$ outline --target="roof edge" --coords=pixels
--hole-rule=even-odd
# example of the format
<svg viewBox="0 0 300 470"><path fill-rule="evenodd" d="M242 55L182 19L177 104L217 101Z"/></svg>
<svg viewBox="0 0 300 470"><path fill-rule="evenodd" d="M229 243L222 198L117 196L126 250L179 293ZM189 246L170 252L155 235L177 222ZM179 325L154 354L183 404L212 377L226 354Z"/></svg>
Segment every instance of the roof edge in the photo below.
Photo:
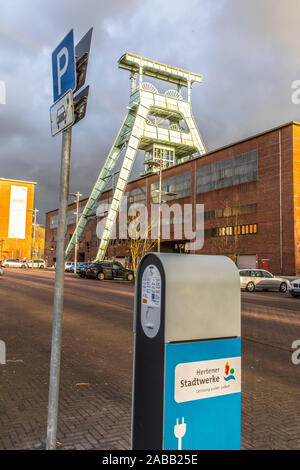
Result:
<svg viewBox="0 0 300 470"><path fill-rule="evenodd" d="M23 183L32 184L37 185L39 183L31 181L19 180L15 179L7 178L0 177L0 181L9 181Z"/></svg>

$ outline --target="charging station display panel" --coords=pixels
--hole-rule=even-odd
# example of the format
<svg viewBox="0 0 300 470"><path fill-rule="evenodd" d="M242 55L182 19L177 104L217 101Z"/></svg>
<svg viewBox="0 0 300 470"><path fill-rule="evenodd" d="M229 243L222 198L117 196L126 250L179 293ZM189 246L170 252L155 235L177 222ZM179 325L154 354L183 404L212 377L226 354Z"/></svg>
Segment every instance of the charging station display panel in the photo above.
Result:
<svg viewBox="0 0 300 470"><path fill-rule="evenodd" d="M159 330L161 317L160 311L161 307L161 276L158 268L154 265L149 265L143 273L142 280L141 307L141 322L144 332L148 337L152 338L156 336Z"/></svg>
<svg viewBox="0 0 300 470"><path fill-rule="evenodd" d="M241 338L235 338L185 343L166 344L165 357L164 427L163 450L218 450L240 449L241 409Z"/></svg>

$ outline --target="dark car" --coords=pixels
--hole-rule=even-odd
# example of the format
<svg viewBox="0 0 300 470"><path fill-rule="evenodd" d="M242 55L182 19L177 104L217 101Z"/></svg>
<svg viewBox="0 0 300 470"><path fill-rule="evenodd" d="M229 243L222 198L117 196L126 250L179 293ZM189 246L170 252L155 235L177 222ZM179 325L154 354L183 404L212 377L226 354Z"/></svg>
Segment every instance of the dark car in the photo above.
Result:
<svg viewBox="0 0 300 470"><path fill-rule="evenodd" d="M96 262L91 265L86 271L86 278L92 278L100 280L109 279L120 279L125 280L132 281L134 277L133 271L128 269L124 268L121 263L117 262Z"/></svg>
<svg viewBox="0 0 300 470"><path fill-rule="evenodd" d="M78 266L76 271L78 275L82 278L85 278L86 276L86 271L93 263L86 262L84 263L83 263L79 266Z"/></svg>
<svg viewBox="0 0 300 470"><path fill-rule="evenodd" d="M78 273L79 269L84 266L90 265L92 263L88 262L79 262L78 264L77 262L76 268L76 273ZM74 265L71 266L68 271L72 273L74 273L75 271L75 262Z"/></svg>

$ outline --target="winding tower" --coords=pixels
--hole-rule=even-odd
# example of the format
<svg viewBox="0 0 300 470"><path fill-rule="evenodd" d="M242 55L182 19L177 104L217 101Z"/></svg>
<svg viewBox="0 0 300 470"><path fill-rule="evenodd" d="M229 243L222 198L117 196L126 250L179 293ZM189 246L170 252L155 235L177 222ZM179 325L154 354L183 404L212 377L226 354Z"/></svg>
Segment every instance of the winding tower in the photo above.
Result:
<svg viewBox="0 0 300 470"><path fill-rule="evenodd" d="M145 154L145 173L156 171L153 162L160 162L163 168L175 165L192 158L195 153L201 156L206 153L205 147L194 119L191 106L191 89L193 83L201 83L202 79L200 75L130 53L125 53L119 60L119 67L130 72L130 96L127 116L125 118L103 166L73 235L67 247L65 255L67 260L75 247L77 233L78 243L82 237L88 220L94 214L99 198L105 189L112 174L116 163L120 157L123 150L125 150L124 157L110 207L107 215L103 232L97 255L96 260L103 260L105 256L122 197L129 179L137 151L142 150ZM161 94L153 84L142 80L145 76L171 83L177 87ZM187 96L185 100L182 95L182 86L187 89Z"/></svg>

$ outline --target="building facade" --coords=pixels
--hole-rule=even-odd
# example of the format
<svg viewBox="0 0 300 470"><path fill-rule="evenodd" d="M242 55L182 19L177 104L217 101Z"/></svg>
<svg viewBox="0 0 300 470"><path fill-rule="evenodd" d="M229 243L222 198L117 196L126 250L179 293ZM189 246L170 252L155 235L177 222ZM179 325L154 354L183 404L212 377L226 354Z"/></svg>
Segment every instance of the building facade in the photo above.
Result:
<svg viewBox="0 0 300 470"><path fill-rule="evenodd" d="M162 228L161 251L207 254L220 254L231 257L239 267L263 267L277 274L300 274L300 123L291 122L211 152L203 156L166 169L162 173L162 194L168 194L163 198L168 205L176 203L179 212L174 211L164 219L164 213L161 220ZM150 204L157 206L158 200L159 174L155 173L138 179L128 183L126 190L128 205L135 203L145 204L150 215ZM80 261L93 259L97 253L99 242L96 231L97 224L105 214L105 211L90 219L78 249ZM189 221L193 230L196 230L197 208L203 205L204 215L204 244L202 248L188 250L189 235L179 233L179 228ZM50 265L55 262L58 210L46 213L46 235L45 254ZM130 261L131 251L129 241L117 232L115 238L110 241L107 257ZM75 204L71 204L69 207L66 245L75 229ZM110 203L113 191L108 190L99 198L99 203ZM86 203L86 199L80 202L81 212Z"/></svg>
<svg viewBox="0 0 300 470"><path fill-rule="evenodd" d="M10 258L27 259L31 259L32 228L33 210L34 199L35 182L30 182L0 178L0 259Z"/></svg>

